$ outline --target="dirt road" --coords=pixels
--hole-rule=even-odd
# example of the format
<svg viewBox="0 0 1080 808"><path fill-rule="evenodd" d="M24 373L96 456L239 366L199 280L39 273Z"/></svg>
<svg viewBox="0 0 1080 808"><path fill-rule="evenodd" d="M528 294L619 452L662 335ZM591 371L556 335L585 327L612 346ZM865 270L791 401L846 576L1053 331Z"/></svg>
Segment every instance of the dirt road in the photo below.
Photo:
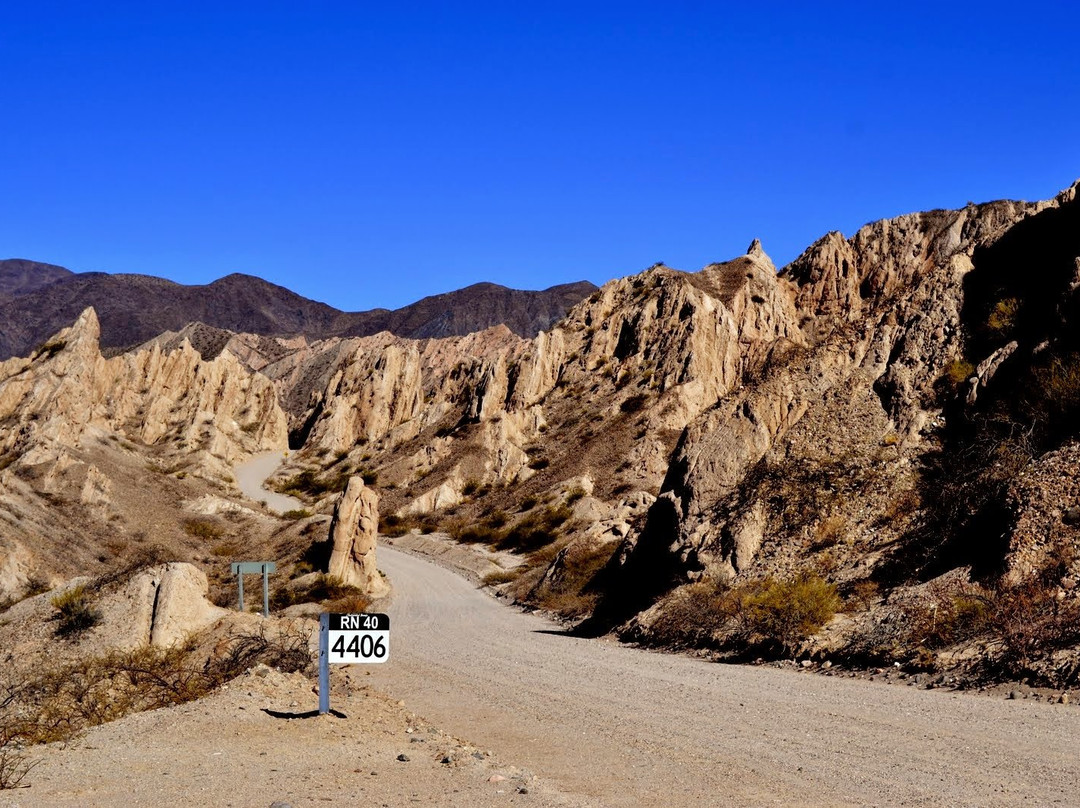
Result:
<svg viewBox="0 0 1080 808"><path fill-rule="evenodd" d="M368 680L448 730L524 765L561 788L608 805L868 805L1011 806L1074 805L1080 802L1080 710L1072 707L918 689L764 668L719 665L683 657L650 653L609 642L563 637L552 623L505 607L456 574L415 557L381 547L380 566L394 581L391 661L374 667Z"/></svg>
<svg viewBox="0 0 1080 808"><path fill-rule="evenodd" d="M298 510L304 508L304 503L293 497L274 492L263 487L264 481L279 468L283 460L283 452L275 451L259 455L234 467L234 474L238 488L249 498L257 502L265 502L268 508L277 513L283 513L290 510Z"/></svg>

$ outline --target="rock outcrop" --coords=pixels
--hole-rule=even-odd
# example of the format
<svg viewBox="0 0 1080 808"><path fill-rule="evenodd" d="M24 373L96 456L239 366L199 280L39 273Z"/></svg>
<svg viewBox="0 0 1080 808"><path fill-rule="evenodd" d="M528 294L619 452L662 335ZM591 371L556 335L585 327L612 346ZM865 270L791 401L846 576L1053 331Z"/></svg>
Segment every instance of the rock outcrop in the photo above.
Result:
<svg viewBox="0 0 1080 808"><path fill-rule="evenodd" d="M335 507L329 533L332 549L328 570L328 574L346 585L355 587L372 597L380 597L388 593L388 587L377 569L376 560L376 539L378 531L378 496L358 477L351 477Z"/></svg>
<svg viewBox="0 0 1080 808"><path fill-rule="evenodd" d="M87 433L112 433L145 444L166 444L195 459L209 473L226 476L230 465L252 453L287 448L287 424L271 381L248 370L227 352L207 363L187 342L167 353L157 346L105 360L99 351L99 325L93 309L87 309L70 328L61 331L32 356L0 362L0 421L5 427L0 436L0 455L17 456L28 465L54 458L63 447L78 447Z"/></svg>

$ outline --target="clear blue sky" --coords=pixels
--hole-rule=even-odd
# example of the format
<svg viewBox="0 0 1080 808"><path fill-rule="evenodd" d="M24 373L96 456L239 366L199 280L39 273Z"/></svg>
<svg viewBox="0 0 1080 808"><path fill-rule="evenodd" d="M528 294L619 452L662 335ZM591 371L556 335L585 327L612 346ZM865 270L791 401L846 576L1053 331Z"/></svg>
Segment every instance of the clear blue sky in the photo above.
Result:
<svg viewBox="0 0 1080 808"><path fill-rule="evenodd" d="M345 309L394 306L484 279L528 289L584 278L600 283L659 261L688 270L742 253L757 236L780 266L829 229L850 233L866 221L911 211L1000 198L1046 198L1080 176L1080 14L1075 3L940 3L776 4L700 2L378 3L349 2L7 3L0 4L0 257L27 257L83 271L142 272L198 284L235 271L254 274Z"/></svg>

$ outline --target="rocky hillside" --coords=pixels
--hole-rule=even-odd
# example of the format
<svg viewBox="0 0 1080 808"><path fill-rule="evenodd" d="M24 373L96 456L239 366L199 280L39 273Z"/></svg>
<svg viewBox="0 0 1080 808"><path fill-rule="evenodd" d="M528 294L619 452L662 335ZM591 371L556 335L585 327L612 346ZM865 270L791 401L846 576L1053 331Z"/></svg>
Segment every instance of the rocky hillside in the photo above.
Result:
<svg viewBox="0 0 1080 808"><path fill-rule="evenodd" d="M1046 203L1001 202L909 215L868 225L850 238L829 233L778 274L756 241L745 256L689 274L661 266L607 285L577 306L554 328L528 341L497 330L459 340L349 340L315 343L262 368L277 383L299 452L281 484L316 497L336 489L344 472L361 472L383 489L385 530L434 529L519 552L522 562L501 586L515 597L588 619L584 626L668 645L703 645L725 654L828 654L853 660L946 666L976 658L983 674L1066 675L1052 656L1076 644L1057 618L1076 606L1071 487L1061 475L1073 446L1072 298L1080 246L1075 187ZM1044 632L1038 652L1018 667L1001 653L1019 639L1003 633L1007 615L1024 611ZM800 600L811 614L783 632L768 627L775 603Z"/></svg>
<svg viewBox="0 0 1080 808"><path fill-rule="evenodd" d="M214 328L265 335L304 335L310 338L371 335L383 331L414 338L463 335L502 323L516 333L529 337L548 327L596 287L587 282L559 285L543 291L524 291L483 283L445 294L431 296L397 310L376 309L362 312L344 312L302 297L289 290L248 275L233 274L206 285L187 286L145 275L93 273L72 273L63 268L17 259L0 261L0 358L27 354L61 328L67 326L87 307L94 307L100 320L104 348L128 348L195 321Z"/></svg>
<svg viewBox="0 0 1080 808"><path fill-rule="evenodd" d="M528 338L500 325L463 336L270 337L195 324L165 334L110 361L78 348L91 316L29 358L5 362L0 398L19 430L68 446L93 425L180 457L203 450L208 469L263 442L293 451L275 482L282 491L305 499L313 520L327 520L357 476L378 494L383 533L442 532L459 542L489 545L514 560L487 580L507 597L561 613L587 630L669 647L694 647L727 658L800 657L854 665L888 665L976 678L1024 677L1064 685L1080 673L1080 492L1070 471L1080 447L1080 347L1076 339L1076 291L1080 286L1080 208L1076 186L1045 203L999 202L904 216L867 225L850 238L830 232L779 273L756 240L743 256L690 273L659 265L596 290L552 327ZM201 374L257 390L255 409L235 409L252 395L216 397L217 410L189 387ZM64 393L93 364L103 389L130 391L88 406ZM197 406L156 381L174 355Z"/></svg>

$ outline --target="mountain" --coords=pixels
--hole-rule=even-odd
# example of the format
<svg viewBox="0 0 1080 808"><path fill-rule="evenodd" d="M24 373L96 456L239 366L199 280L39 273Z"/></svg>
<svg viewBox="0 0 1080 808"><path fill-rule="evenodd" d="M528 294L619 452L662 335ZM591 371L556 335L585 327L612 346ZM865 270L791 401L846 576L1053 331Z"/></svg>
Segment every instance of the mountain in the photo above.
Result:
<svg viewBox="0 0 1080 808"><path fill-rule="evenodd" d="M501 323L525 337L549 327L596 287L588 282L560 285L541 291L525 291L484 283L441 295L432 296L397 310L378 309L364 312L344 312L296 294L287 289L249 275L233 274L206 285L183 285L152 276L128 274L74 273L59 267L17 259L0 261L0 358L28 353L58 330L73 322L86 307L94 307L101 324L103 349L127 348L194 321L230 331L267 335L303 335L314 338L369 335L385 330L401 336L418 338L463 335Z"/></svg>
<svg viewBox="0 0 1080 808"><path fill-rule="evenodd" d="M221 496L239 497L228 476L233 460L270 446L290 453L271 484L304 500L299 519L327 518L352 477L378 492L382 532L410 548L488 545L486 584L522 604L557 612L580 630L731 659L800 659L973 682L1010 679L1070 688L1080 673L1080 336L1080 188L1078 184L1042 202L1001 201L899 216L865 225L850 237L829 232L779 272L756 239L744 254L690 273L661 265L605 284L536 336L517 335L503 324L458 337L342 336L342 319L331 320L324 339L270 337L193 323L108 361L97 351L92 312L26 358L0 363L0 485L0 517L19 526L20 559L0 561L17 594L38 576L71 574L49 549L49 519L77 527L103 512L121 550L138 535L101 509L99 490L140 491L152 482L104 483L120 465L162 469L170 484L218 486ZM311 571L321 538L308 521L276 553L282 580ZM93 542L84 553L107 567L113 547ZM397 325L418 330L432 322L437 306Z"/></svg>
<svg viewBox="0 0 1080 808"><path fill-rule="evenodd" d="M69 278L73 273L66 269L58 266L20 259L0 260L0 299L30 293L49 285L55 281Z"/></svg>

